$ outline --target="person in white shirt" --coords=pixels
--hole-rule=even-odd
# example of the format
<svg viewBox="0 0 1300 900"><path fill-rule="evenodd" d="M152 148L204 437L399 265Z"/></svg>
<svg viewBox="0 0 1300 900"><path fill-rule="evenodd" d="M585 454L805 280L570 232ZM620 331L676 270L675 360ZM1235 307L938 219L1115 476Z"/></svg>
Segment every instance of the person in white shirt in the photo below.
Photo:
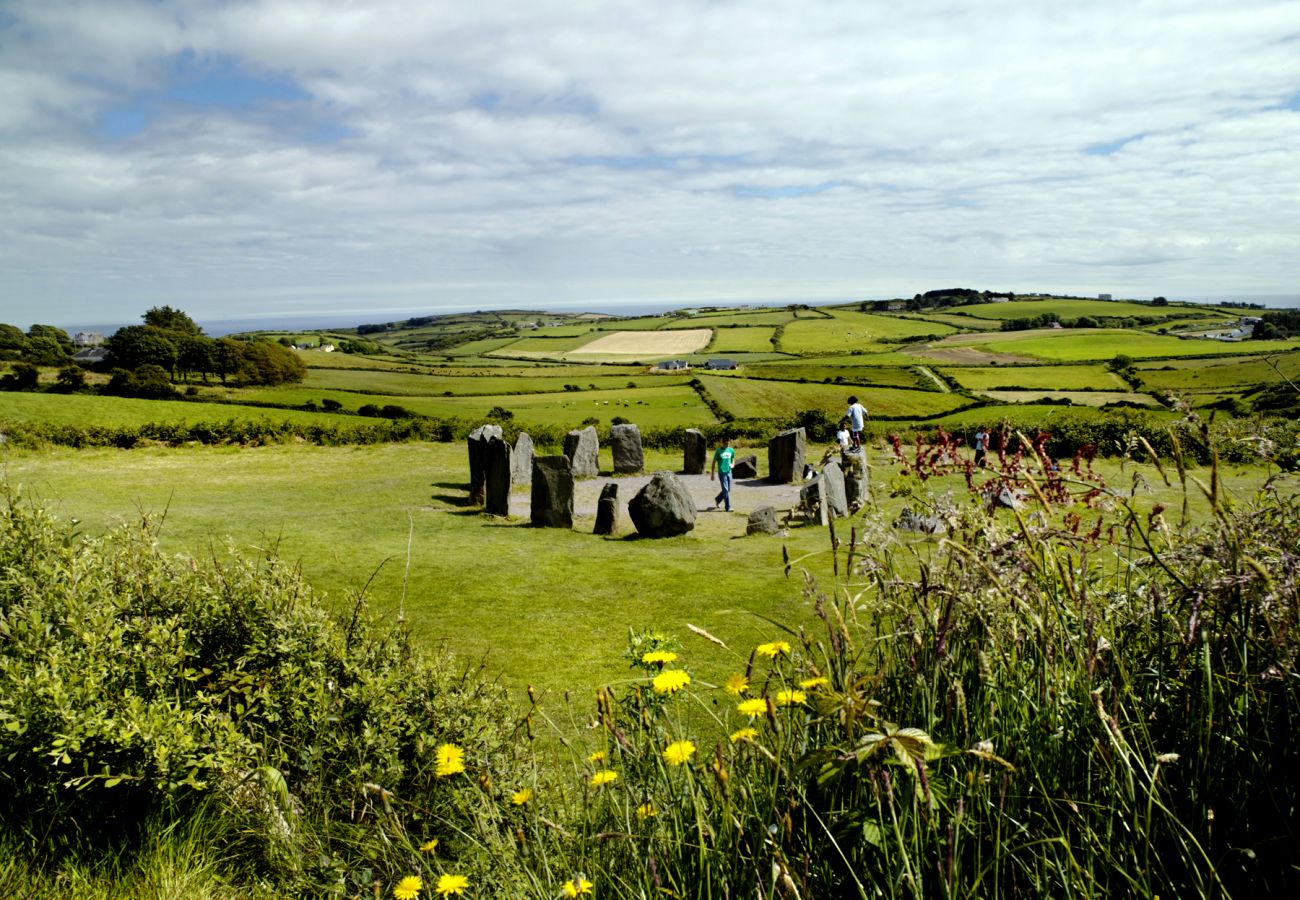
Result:
<svg viewBox="0 0 1300 900"><path fill-rule="evenodd" d="M855 395L848 398L849 405L845 415L848 420L851 433L851 440L853 448L860 448L862 433L864 429L867 411Z"/></svg>
<svg viewBox="0 0 1300 900"><path fill-rule="evenodd" d="M852 440L849 425L849 420L846 418L841 420L838 431L836 433L836 440L841 452L848 452L852 445Z"/></svg>

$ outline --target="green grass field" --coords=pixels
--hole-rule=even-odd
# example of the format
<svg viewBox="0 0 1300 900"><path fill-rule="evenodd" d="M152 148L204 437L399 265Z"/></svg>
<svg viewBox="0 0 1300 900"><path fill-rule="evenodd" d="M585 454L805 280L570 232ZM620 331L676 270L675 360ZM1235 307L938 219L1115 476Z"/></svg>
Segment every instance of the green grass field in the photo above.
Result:
<svg viewBox="0 0 1300 900"><path fill-rule="evenodd" d="M1280 383L1285 378L1295 381L1300 380L1300 353L1293 349L1287 352L1268 356L1236 360L1190 360L1140 364L1138 368L1145 387L1156 390L1199 391Z"/></svg>
<svg viewBox="0 0 1300 900"><path fill-rule="evenodd" d="M748 327L744 328L715 328L712 342L709 347L708 353L769 352L773 349L772 338L775 329L771 327Z"/></svg>
<svg viewBox="0 0 1300 900"><path fill-rule="evenodd" d="M784 352L803 354L823 353L832 354L855 350L873 350L884 349L883 342L931 334L943 335L952 332L952 328L940 324L877 314L863 313L845 310L833 310L833 318L799 319L786 325L779 345Z"/></svg>
<svg viewBox="0 0 1300 900"><path fill-rule="evenodd" d="M1009 319L1030 318L1048 313L1055 313L1065 320L1088 316L1097 318L1143 316L1176 317L1188 315L1188 308L1183 306L1169 306L1161 307L1121 301L1107 301L1067 298L1054 298L1041 300L1019 300L971 305L955 308L962 314L985 319Z"/></svg>
<svg viewBox="0 0 1300 900"><path fill-rule="evenodd" d="M1185 339L1164 335L1118 329L1039 329L983 335L957 335L933 346L968 346L992 352L1063 362L1091 360L1108 360L1117 355L1126 355L1135 359L1207 356L1226 356L1257 353L1271 349L1292 348L1295 343L1245 341L1232 343L1206 340Z"/></svg>
<svg viewBox="0 0 1300 900"><path fill-rule="evenodd" d="M193 424L214 422L271 420L310 424L338 424L358 421L353 418L324 413L254 407L231 404L178 401L147 400L100 396L0 392L0 421L36 421L67 425L113 427L118 426L136 426L152 422Z"/></svg>
<svg viewBox="0 0 1300 900"><path fill-rule="evenodd" d="M985 391L1000 389L1049 390L1128 390L1128 385L1122 378L1102 365L1060 365L1056 366L992 366L970 367L946 366L940 367L943 373L955 379L962 387L970 390Z"/></svg>
<svg viewBox="0 0 1300 900"><path fill-rule="evenodd" d="M929 391L888 388L854 388L844 385L806 384L791 382L749 380L719 376L700 376L708 391L719 403L736 417L784 417L809 409L821 409L834 416L841 415L847 406L847 395L856 393L872 415L925 417L944 413L970 402L966 397Z"/></svg>
<svg viewBox="0 0 1300 900"><path fill-rule="evenodd" d="M1159 406L1157 402L1151 395L1126 391L1107 391L1095 390L1073 391L1025 390L987 390L979 392L984 396L1002 403L1038 403L1045 399L1062 400L1070 400L1072 404L1097 407L1112 403L1125 402L1148 406Z"/></svg>
<svg viewBox="0 0 1300 900"><path fill-rule="evenodd" d="M840 379L849 384L923 389L931 391L935 387L932 381L912 368L896 366L868 366L847 364L827 365L818 360L801 360L795 363L760 363L748 366L745 373L750 377L794 381L805 379L809 382L822 382Z"/></svg>
<svg viewBox="0 0 1300 900"><path fill-rule="evenodd" d="M456 395L483 395L517 393L564 392L566 384L576 384L585 389L607 389L624 388L631 383L638 387L683 384L690 379L647 375L642 368L639 375L605 374L605 368L573 369L564 375L555 377L549 370L539 370L536 375L485 373L477 376L372 372L347 372L323 370L310 370L304 385L293 390L338 390L400 396L438 396L449 392ZM284 389L271 389L255 393L258 399L270 399Z"/></svg>

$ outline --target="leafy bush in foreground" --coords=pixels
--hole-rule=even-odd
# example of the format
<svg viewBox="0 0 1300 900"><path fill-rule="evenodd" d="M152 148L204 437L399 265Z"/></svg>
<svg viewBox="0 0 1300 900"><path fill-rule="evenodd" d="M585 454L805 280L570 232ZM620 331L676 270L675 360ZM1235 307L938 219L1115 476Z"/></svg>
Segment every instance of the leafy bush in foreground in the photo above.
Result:
<svg viewBox="0 0 1300 900"><path fill-rule="evenodd" d="M380 629L359 603L350 618L339 622L322 611L295 570L273 558L195 560L162 554L147 527L122 528L100 539L87 539L9 496L0 508L0 814L34 855L58 857L61 847L108 846L160 818L217 815L244 861L279 881L313 885L307 893L354 893L396 865L389 857L410 846L404 830L431 816L462 823L467 813L454 787L438 777L438 746L453 740L481 764L502 767L513 746L501 692L476 671L459 671L448 659L416 653L406 628ZM399 821L391 814L392 797L420 797L420 806Z"/></svg>

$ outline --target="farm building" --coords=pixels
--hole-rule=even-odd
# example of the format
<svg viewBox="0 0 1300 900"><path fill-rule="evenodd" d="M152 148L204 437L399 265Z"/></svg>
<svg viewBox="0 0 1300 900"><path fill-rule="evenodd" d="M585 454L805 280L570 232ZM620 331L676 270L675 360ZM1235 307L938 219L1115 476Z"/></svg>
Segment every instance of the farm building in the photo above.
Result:
<svg viewBox="0 0 1300 900"><path fill-rule="evenodd" d="M669 360L658 363L654 368L658 371L684 371L690 368L689 364L687 360Z"/></svg>
<svg viewBox="0 0 1300 900"><path fill-rule="evenodd" d="M704 365L704 369L715 370L734 370L738 368L737 363L733 360L721 358L708 360Z"/></svg>

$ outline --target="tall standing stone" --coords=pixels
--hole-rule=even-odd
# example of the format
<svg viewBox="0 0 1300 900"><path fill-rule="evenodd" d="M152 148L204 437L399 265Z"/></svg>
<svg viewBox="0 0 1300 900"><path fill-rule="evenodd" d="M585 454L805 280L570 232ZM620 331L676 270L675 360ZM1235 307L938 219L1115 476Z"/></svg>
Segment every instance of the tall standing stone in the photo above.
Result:
<svg viewBox="0 0 1300 900"><path fill-rule="evenodd" d="M470 478L470 499L473 504L480 504L484 502L484 465L485 453L488 440L493 437L501 438L503 433L499 425L485 424L472 431L468 438L468 447Z"/></svg>
<svg viewBox="0 0 1300 900"><path fill-rule="evenodd" d="M694 475L703 474L705 470L707 457L707 442L703 433L697 429L686 429L684 436L684 455L683 472L687 475Z"/></svg>
<svg viewBox="0 0 1300 900"><path fill-rule="evenodd" d="M619 512L618 497L618 484L610 482L603 487L597 505L596 518L593 533L597 535L613 535L617 533Z"/></svg>
<svg viewBox="0 0 1300 900"><path fill-rule="evenodd" d="M830 514L839 518L847 517L849 513L846 491L845 477L838 463L831 461L824 466L821 475L823 482L823 496L827 502Z"/></svg>
<svg viewBox="0 0 1300 900"><path fill-rule="evenodd" d="M512 479L512 454L511 445L502 438L493 436L486 443L484 455L485 510L489 515L508 516Z"/></svg>
<svg viewBox="0 0 1300 900"><path fill-rule="evenodd" d="M665 537L683 534L693 530L696 518L696 511L694 501L686 487L675 474L667 472L656 472L652 477L651 481L640 490L629 503L629 515L638 533L648 537Z"/></svg>
<svg viewBox="0 0 1300 900"><path fill-rule="evenodd" d="M634 424L621 424L610 427L610 444L613 461L613 470L615 474L631 474L640 473L644 468L644 454L641 435L638 426Z"/></svg>
<svg viewBox="0 0 1300 900"><path fill-rule="evenodd" d="M804 484L800 491L800 509L807 524L828 525L831 517L829 503L827 502L825 482L823 476L819 475Z"/></svg>
<svg viewBox="0 0 1300 900"><path fill-rule="evenodd" d="M596 430L592 425L583 429L570 431L566 434L563 447L564 455L570 460L573 478L596 477L599 473L598 460L599 444Z"/></svg>
<svg viewBox="0 0 1300 900"><path fill-rule="evenodd" d="M526 485L531 483L532 463L534 452L533 442L528 434L520 431L512 455L512 484Z"/></svg>
<svg viewBox="0 0 1300 900"><path fill-rule="evenodd" d="M867 467L864 453L860 450L856 452L849 452L842 455L841 467L844 475L846 500L850 510L855 512L863 507L869 501L869 471Z"/></svg>
<svg viewBox="0 0 1300 900"><path fill-rule="evenodd" d="M789 483L802 480L805 463L805 454L806 436L804 428L800 427L781 432L772 438L768 443L769 471L768 480L775 483Z"/></svg>
<svg viewBox="0 0 1300 900"><path fill-rule="evenodd" d="M534 456L531 483L531 507L530 518L533 526L572 528L574 485L570 461L567 456Z"/></svg>

